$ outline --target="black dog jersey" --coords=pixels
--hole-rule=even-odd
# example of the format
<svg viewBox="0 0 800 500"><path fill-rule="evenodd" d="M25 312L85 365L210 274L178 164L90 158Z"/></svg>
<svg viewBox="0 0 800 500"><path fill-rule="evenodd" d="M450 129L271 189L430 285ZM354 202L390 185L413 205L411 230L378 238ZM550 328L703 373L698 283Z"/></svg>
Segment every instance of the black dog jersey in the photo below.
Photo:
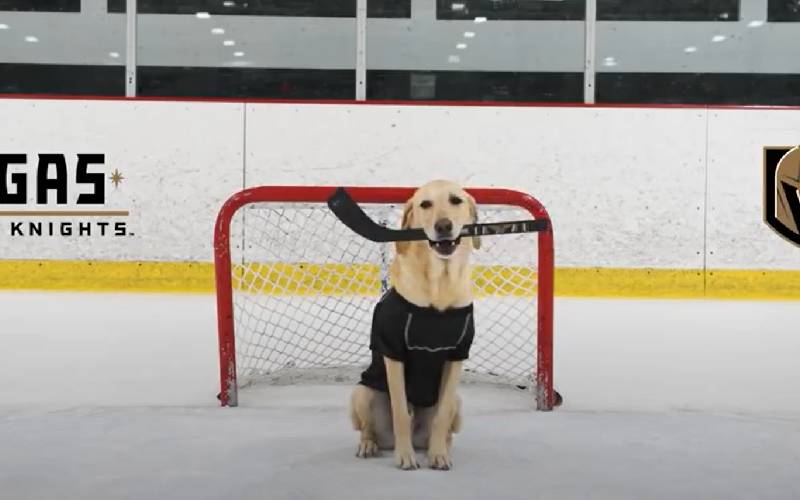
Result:
<svg viewBox="0 0 800 500"><path fill-rule="evenodd" d="M473 305L441 311L432 308L423 308L410 303L393 288L385 293L374 309L370 345L372 352L372 363L362 374L360 384L388 393L387 379L383 356L404 362L404 370L407 401L416 407L429 407L435 405L438 399L442 375L445 361L467 360L474 335Z"/></svg>

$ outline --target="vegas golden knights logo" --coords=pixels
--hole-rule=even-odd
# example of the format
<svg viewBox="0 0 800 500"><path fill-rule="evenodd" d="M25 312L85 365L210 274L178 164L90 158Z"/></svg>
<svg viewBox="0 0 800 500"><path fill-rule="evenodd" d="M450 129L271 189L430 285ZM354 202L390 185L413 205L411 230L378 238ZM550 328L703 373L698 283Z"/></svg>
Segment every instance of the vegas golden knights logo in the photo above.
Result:
<svg viewBox="0 0 800 500"><path fill-rule="evenodd" d="M765 148L764 167L764 220L771 228L788 240L800 247L800 146L794 148L784 147L773 147Z"/></svg>

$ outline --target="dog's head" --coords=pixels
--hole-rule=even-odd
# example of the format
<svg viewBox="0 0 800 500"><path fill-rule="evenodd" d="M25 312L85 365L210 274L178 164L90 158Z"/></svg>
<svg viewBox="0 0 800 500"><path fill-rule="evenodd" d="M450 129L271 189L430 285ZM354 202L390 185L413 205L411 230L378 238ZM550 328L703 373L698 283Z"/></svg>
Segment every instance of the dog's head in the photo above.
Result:
<svg viewBox="0 0 800 500"><path fill-rule="evenodd" d="M457 255L463 255L469 252L470 246L476 249L480 247L479 237L460 238L460 232L465 225L477 222L477 211L474 198L456 184L450 181L438 180L426 184L415 191L414 195L405 203L402 220L402 228L423 228L428 239L427 243L422 242L431 249L436 256L442 259L450 259ZM406 253L412 242L397 242L397 251L401 254Z"/></svg>

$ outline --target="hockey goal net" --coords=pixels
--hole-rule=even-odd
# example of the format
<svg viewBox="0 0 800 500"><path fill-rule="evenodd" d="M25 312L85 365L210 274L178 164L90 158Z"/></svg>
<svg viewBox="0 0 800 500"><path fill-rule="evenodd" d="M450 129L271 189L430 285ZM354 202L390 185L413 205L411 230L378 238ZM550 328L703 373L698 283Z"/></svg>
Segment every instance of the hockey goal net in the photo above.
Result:
<svg viewBox="0 0 800 500"><path fill-rule="evenodd" d="M388 267L394 252L394 245L369 242L346 228L325 205L335 187L264 186L247 189L232 196L223 206L217 218L214 237L221 387L219 398L223 406L237 406L239 388L260 381L282 384L308 379L354 382L370 360L369 340L373 306L389 284ZM552 227L549 223L546 230L536 233L483 236L481 248L472 254L476 333L469 360L464 363L464 380L508 384L533 392L539 410L550 410L553 406L552 349L553 263ZM544 207L530 195L506 189L478 188L466 190L476 199L481 223L527 219L549 219ZM346 190L374 221L398 228L403 204L412 194L414 188L351 187Z"/></svg>

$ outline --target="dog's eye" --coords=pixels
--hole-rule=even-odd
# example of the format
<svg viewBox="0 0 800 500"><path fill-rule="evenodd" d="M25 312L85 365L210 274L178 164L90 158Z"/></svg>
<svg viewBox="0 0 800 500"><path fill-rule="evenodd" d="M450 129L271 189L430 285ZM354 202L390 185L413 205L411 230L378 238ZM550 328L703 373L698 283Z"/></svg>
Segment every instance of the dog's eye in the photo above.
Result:
<svg viewBox="0 0 800 500"><path fill-rule="evenodd" d="M427 209L432 207L432 202L429 200L424 200L420 203L420 207L423 209Z"/></svg>
<svg viewBox="0 0 800 500"><path fill-rule="evenodd" d="M458 205L462 203L463 201L460 197L453 195L451 195L449 199L450 203L454 205Z"/></svg>

